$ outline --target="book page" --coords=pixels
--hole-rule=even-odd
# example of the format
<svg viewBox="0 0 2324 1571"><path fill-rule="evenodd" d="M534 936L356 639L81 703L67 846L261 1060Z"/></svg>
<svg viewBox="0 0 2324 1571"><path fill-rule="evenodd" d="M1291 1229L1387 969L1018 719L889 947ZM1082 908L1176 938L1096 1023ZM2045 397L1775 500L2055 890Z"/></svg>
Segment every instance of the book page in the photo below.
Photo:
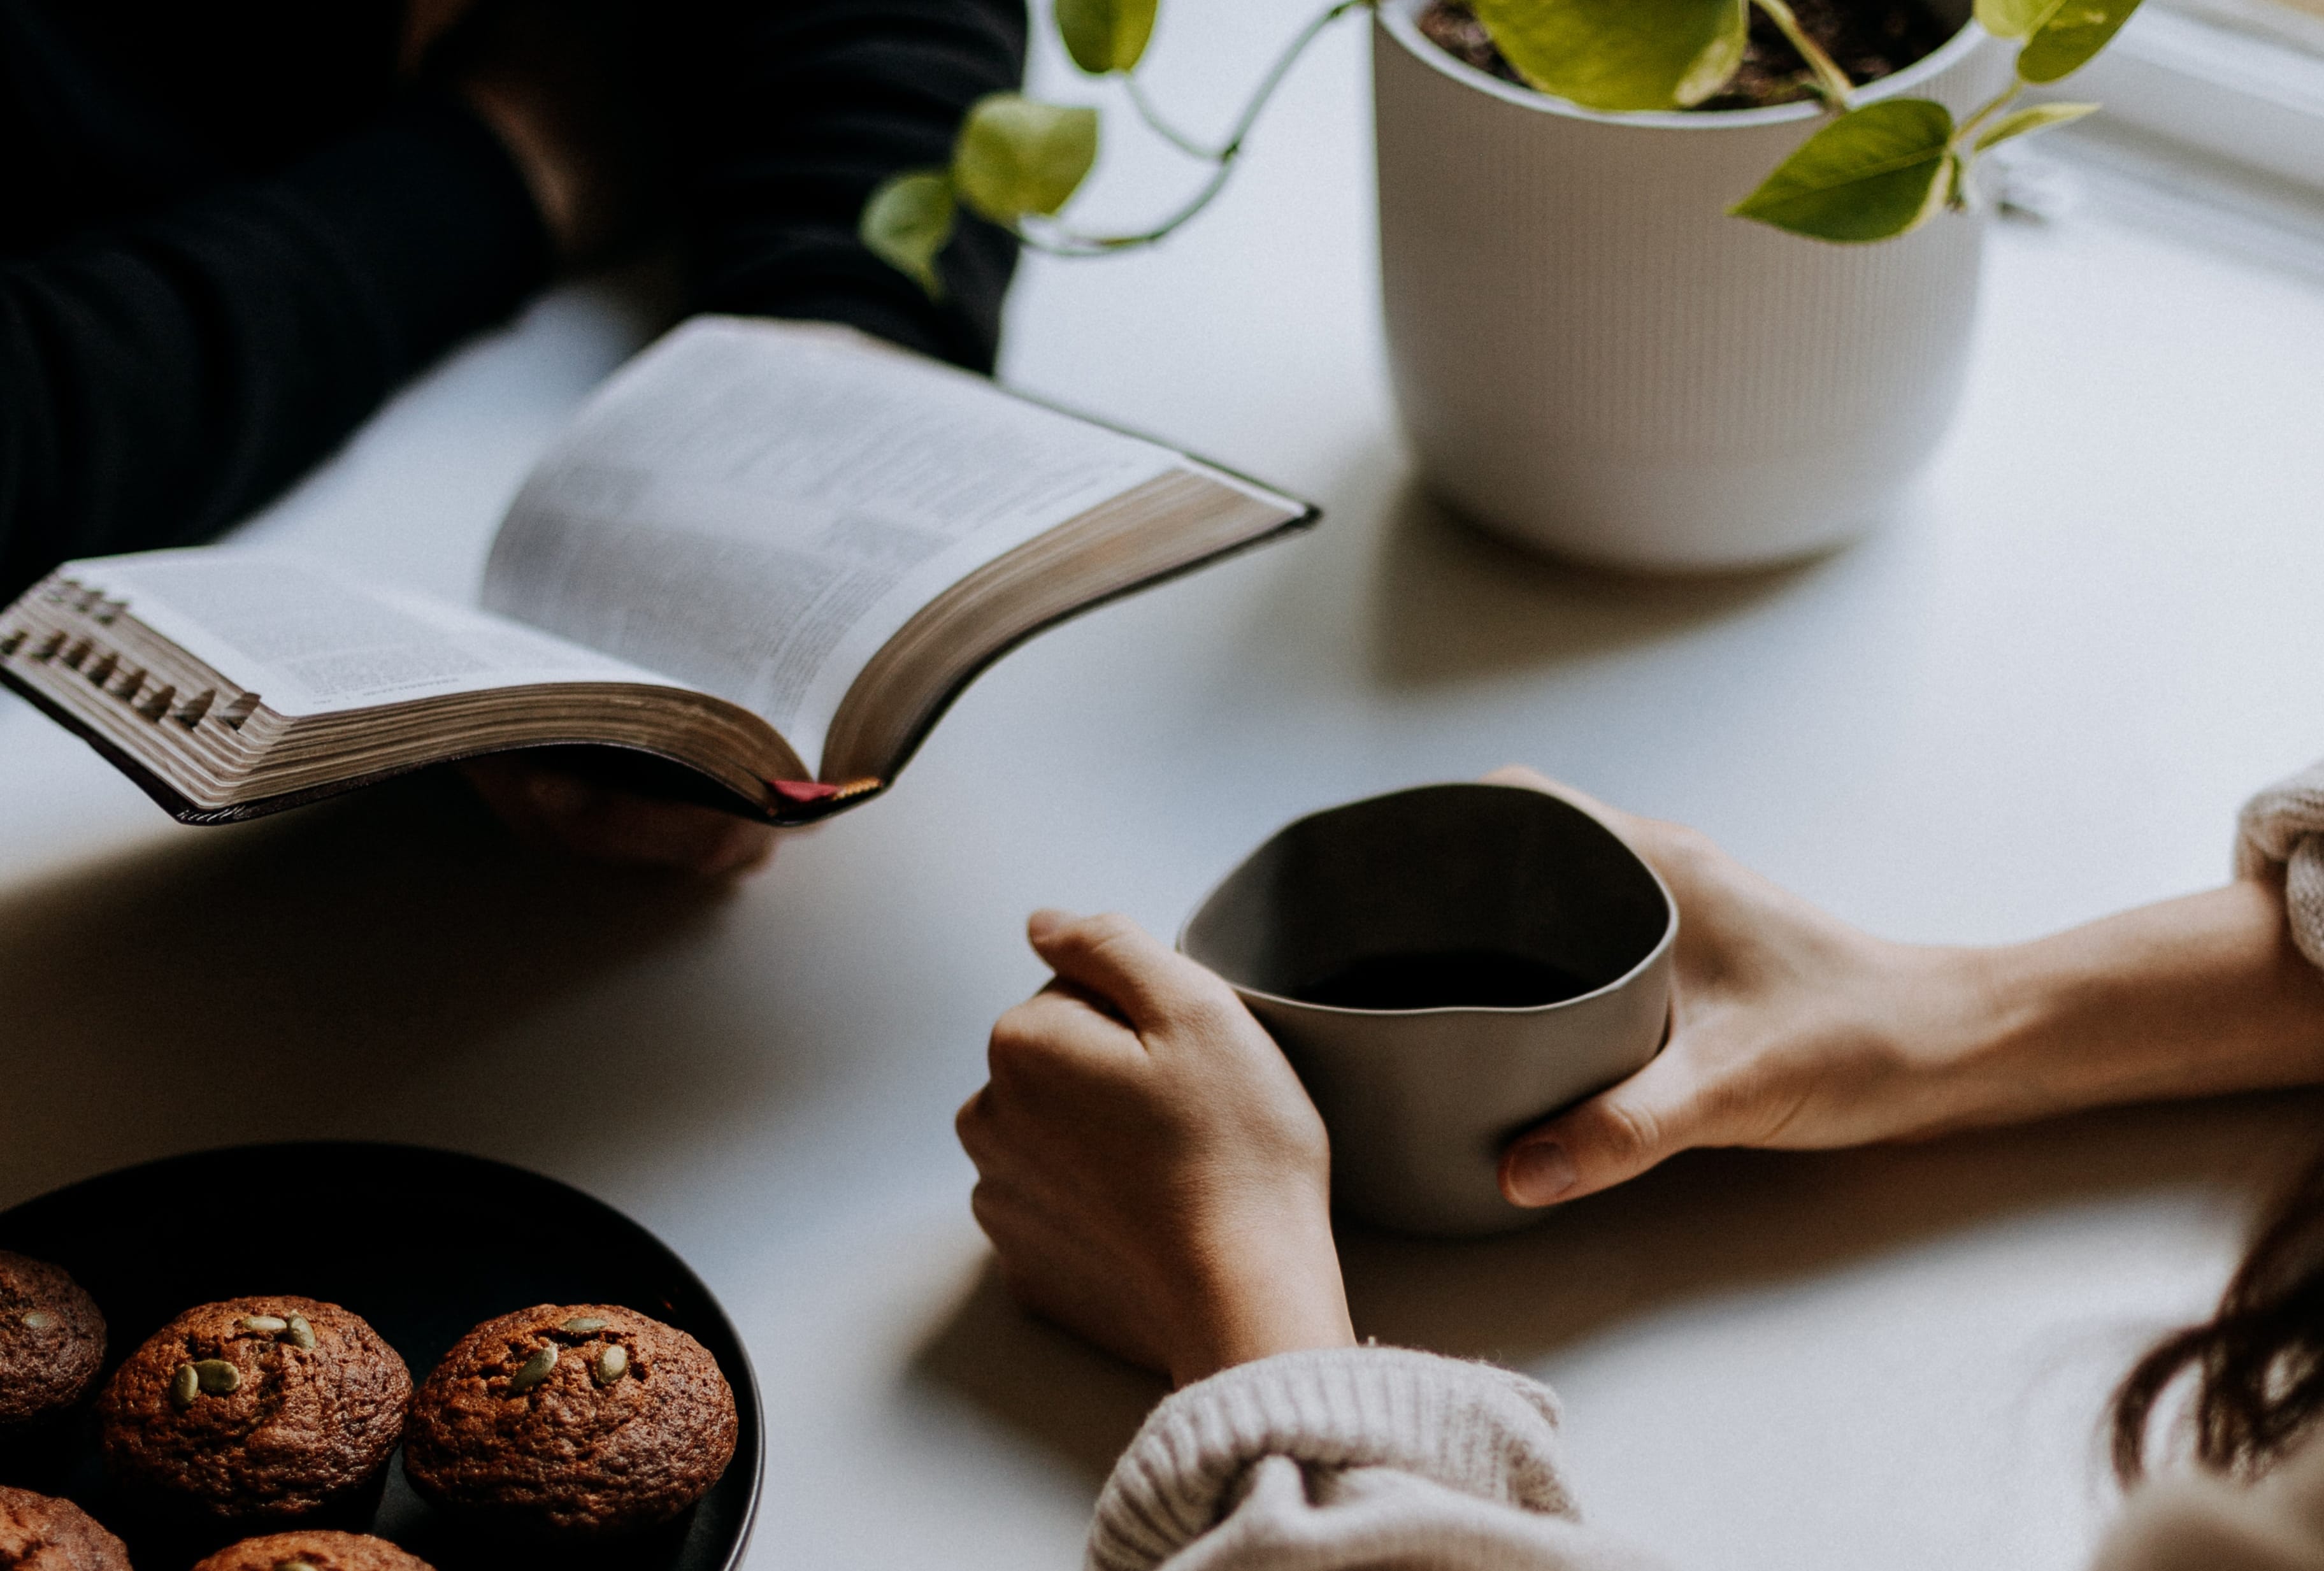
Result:
<svg viewBox="0 0 2324 1571"><path fill-rule="evenodd" d="M610 681L684 688L680 683L523 625L466 607L355 584L316 565L273 552L227 548L198 548L75 562L60 571L124 606L126 613L287 716L310 716L449 694L546 682Z"/></svg>
<svg viewBox="0 0 2324 1571"><path fill-rule="evenodd" d="M697 317L651 347L609 382L526 484L503 524L488 565L484 600L493 609L641 665L690 680L765 717L804 758L819 762L831 720L859 671L913 614L948 587L1014 547L1182 463L1173 451L1010 396L980 377L877 344L843 328Z"/></svg>

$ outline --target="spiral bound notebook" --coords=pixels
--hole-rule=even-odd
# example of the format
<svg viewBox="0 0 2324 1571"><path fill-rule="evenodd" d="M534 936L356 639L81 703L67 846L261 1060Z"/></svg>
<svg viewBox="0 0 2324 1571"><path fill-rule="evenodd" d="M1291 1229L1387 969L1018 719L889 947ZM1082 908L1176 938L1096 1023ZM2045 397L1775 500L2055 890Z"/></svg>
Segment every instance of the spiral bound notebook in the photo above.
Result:
<svg viewBox="0 0 2324 1571"><path fill-rule="evenodd" d="M868 799L891 780L945 708L985 665L1047 624L1317 518L1314 507L1167 448L1007 394L988 382L838 328L697 317L612 377L526 481L494 539L479 607L362 584L313 560L226 546L69 562L0 614L0 679L83 736L183 822L248 818L437 762L523 747L587 748L641 784L774 822L803 822Z"/></svg>

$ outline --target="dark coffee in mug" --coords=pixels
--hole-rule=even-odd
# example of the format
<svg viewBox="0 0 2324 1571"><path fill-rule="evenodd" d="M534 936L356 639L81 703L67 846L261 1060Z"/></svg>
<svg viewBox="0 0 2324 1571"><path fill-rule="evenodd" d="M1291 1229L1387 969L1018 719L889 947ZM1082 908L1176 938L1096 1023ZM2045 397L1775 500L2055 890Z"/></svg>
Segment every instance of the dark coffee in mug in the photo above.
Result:
<svg viewBox="0 0 2324 1571"><path fill-rule="evenodd" d="M1305 1003L1342 1009L1385 1011L1464 1008L1526 1009L1560 1003L1592 990L1598 984L1564 967L1510 950L1494 947L1450 947L1364 956L1292 991L1288 995Z"/></svg>

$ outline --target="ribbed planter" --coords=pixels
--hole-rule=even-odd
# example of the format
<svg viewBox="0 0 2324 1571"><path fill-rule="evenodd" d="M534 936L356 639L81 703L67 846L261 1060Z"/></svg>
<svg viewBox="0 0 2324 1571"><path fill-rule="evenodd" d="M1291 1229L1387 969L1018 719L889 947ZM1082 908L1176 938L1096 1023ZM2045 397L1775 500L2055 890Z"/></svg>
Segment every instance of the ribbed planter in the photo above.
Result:
<svg viewBox="0 0 2324 1571"><path fill-rule="evenodd" d="M1501 81L1448 56L1416 30L1421 0L1386 0L1375 15L1374 73L1385 316L1397 400L1429 489L1489 531L1533 549L1648 571L1735 568L1808 555L1858 537L1889 512L1942 438L1959 400L1978 293L1984 218L1947 213L1895 242L1834 246L1725 215L1821 122L1812 105L1722 113L1595 114ZM2002 88L2011 69L2008 50L1967 22L1967 0L1940 0L1965 25L1944 48L1860 95L1931 97L1962 116Z"/></svg>

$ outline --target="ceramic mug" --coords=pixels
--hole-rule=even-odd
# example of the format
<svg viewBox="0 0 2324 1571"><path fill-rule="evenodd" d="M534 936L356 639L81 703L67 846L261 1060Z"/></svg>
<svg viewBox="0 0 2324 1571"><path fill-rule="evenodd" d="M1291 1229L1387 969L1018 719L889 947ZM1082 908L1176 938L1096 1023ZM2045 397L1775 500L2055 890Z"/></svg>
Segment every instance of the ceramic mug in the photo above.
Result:
<svg viewBox="0 0 2324 1571"><path fill-rule="evenodd" d="M1657 874L1597 817L1563 798L1512 785L1424 785L1303 817L1271 837L1213 890L1181 931L1179 949L1227 980L1279 1044L1316 1104L1331 1136L1334 1202L1355 1215L1403 1232L1472 1235L1517 1226L1541 1215L1509 1205L1498 1189L1498 1161L1508 1139L1544 1116L1635 1073L1658 1051L1666 1031L1677 907Z"/></svg>

